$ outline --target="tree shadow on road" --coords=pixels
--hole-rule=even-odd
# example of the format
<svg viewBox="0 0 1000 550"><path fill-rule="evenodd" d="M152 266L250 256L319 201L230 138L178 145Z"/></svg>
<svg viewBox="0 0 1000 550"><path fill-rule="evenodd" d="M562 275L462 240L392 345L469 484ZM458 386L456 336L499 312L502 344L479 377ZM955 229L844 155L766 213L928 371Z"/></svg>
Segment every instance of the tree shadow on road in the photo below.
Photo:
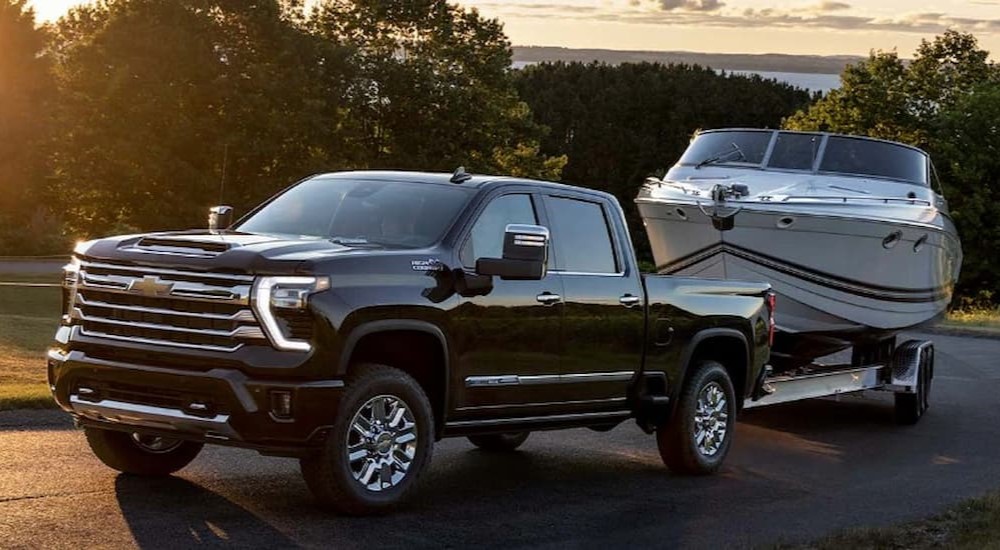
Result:
<svg viewBox="0 0 1000 550"><path fill-rule="evenodd" d="M209 490L177 477L146 478L121 474L115 480L115 492L123 515L140 549L201 547L278 548L298 547L295 542L257 516L229 500Z"/></svg>

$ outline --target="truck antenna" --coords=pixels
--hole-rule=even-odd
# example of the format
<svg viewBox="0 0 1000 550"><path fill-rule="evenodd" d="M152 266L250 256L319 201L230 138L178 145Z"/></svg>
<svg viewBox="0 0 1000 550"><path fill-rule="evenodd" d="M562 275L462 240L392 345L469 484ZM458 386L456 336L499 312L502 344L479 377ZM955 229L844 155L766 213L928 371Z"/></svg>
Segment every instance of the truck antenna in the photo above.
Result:
<svg viewBox="0 0 1000 550"><path fill-rule="evenodd" d="M459 166L454 172L450 180L451 184L452 183L460 184L471 179L473 175L466 173L464 166Z"/></svg>

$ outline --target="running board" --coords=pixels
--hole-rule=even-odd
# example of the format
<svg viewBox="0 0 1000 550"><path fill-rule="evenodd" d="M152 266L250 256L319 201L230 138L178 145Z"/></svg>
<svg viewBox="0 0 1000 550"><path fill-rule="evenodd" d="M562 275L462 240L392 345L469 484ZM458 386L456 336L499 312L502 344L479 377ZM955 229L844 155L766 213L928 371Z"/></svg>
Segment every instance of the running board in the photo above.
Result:
<svg viewBox="0 0 1000 550"><path fill-rule="evenodd" d="M780 376L766 379L769 393L754 401L746 401L744 407L746 409L801 400L881 388L885 385L882 375L884 364L875 366L855 368L798 376Z"/></svg>

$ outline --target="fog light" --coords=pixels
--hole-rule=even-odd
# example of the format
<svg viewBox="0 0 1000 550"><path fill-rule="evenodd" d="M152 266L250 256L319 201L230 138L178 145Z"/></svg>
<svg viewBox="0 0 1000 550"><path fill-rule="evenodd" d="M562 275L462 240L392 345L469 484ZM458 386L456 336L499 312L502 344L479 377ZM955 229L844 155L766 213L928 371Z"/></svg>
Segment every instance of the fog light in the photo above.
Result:
<svg viewBox="0 0 1000 550"><path fill-rule="evenodd" d="M292 415L292 396L290 391L271 391L270 394L271 408L271 412L274 417L282 419L289 419Z"/></svg>

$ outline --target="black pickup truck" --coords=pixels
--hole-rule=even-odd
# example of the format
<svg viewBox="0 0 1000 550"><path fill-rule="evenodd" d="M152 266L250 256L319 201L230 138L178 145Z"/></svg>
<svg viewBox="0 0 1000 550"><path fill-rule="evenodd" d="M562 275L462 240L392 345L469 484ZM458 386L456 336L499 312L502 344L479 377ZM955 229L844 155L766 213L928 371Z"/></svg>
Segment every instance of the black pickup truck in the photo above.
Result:
<svg viewBox="0 0 1000 550"><path fill-rule="evenodd" d="M475 176L457 173L351 172L317 175L290 187L231 225L231 207L212 208L209 229L105 238L80 244L65 271L63 319L47 358L49 383L57 401L83 427L92 450L109 467L136 475L167 475L188 465L206 442L250 448L265 454L299 457L304 478L321 503L342 512L359 514L383 511L404 500L429 462L434 440L462 435L486 451L511 451L525 441L530 431L577 427L607 430L629 418L655 436L666 466L680 473L710 473L719 467L730 446L737 412L762 390L773 326L773 296L766 284L640 275L620 205L608 194L560 184L503 177Z"/></svg>

